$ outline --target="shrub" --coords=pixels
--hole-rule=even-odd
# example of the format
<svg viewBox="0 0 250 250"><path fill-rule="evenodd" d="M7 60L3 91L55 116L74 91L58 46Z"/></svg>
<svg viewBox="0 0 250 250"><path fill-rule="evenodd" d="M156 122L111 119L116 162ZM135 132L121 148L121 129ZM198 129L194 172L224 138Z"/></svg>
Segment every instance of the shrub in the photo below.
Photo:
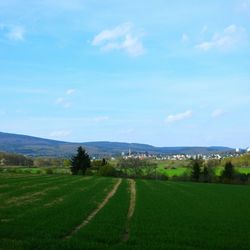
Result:
<svg viewBox="0 0 250 250"><path fill-rule="evenodd" d="M157 173L156 178L156 179L161 180L168 180L169 179L167 175L162 173Z"/></svg>
<svg viewBox="0 0 250 250"><path fill-rule="evenodd" d="M28 169L24 169L23 172L25 174L30 174L32 172Z"/></svg>
<svg viewBox="0 0 250 250"><path fill-rule="evenodd" d="M48 174L53 174L54 173L52 168L47 168L46 170L45 168L45 173Z"/></svg>
<svg viewBox="0 0 250 250"><path fill-rule="evenodd" d="M88 168L85 173L85 175L91 176L94 175L93 169L89 168Z"/></svg>
<svg viewBox="0 0 250 250"><path fill-rule="evenodd" d="M190 176L188 172L185 172L181 175L176 176L178 175L175 175L170 178L172 179L170 180L177 181L190 181Z"/></svg>
<svg viewBox="0 0 250 250"><path fill-rule="evenodd" d="M247 183L249 178L249 175L247 174L240 174L239 178L240 176L240 181L243 183Z"/></svg>
<svg viewBox="0 0 250 250"><path fill-rule="evenodd" d="M239 172L235 173L234 179L234 183L244 184L248 183L248 182L250 175L248 174L237 173Z"/></svg>
<svg viewBox="0 0 250 250"><path fill-rule="evenodd" d="M205 165L202 172L201 173L200 180L203 182L214 182L216 178L215 179L215 175L214 168L209 166Z"/></svg>
<svg viewBox="0 0 250 250"><path fill-rule="evenodd" d="M7 172L13 173L17 173L17 169L15 168L9 168L9 171Z"/></svg>
<svg viewBox="0 0 250 250"><path fill-rule="evenodd" d="M117 176L117 174L116 170L113 166L106 164L108 165L103 166L99 169L98 174L101 176L115 176L113 177Z"/></svg>

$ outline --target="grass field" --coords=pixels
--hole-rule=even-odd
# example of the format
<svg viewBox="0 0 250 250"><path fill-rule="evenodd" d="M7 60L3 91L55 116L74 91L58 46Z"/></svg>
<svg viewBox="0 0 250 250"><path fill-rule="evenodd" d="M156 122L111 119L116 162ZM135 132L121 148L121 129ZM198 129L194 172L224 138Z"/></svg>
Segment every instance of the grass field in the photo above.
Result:
<svg viewBox="0 0 250 250"><path fill-rule="evenodd" d="M191 171L192 170L184 167L180 167L175 169L166 169L162 167L158 167L157 171L160 173L165 175L169 177L178 176L180 176L186 173L189 174L190 174Z"/></svg>
<svg viewBox="0 0 250 250"><path fill-rule="evenodd" d="M51 167L32 167L14 166L1 166L0 168L0 172L3 173L9 173L28 174L48 174L49 172L55 174L71 174L71 172L69 168L65 168L57 166Z"/></svg>
<svg viewBox="0 0 250 250"><path fill-rule="evenodd" d="M179 176L183 175L184 174L190 175L191 171L191 168L186 167L182 167L170 168L163 168L165 167L159 164L157 170L159 173L167 175L168 177ZM250 174L250 168L248 167L236 167L235 170L240 173L243 174ZM224 169L224 167L216 167L215 170L215 175L219 177Z"/></svg>
<svg viewBox="0 0 250 250"><path fill-rule="evenodd" d="M250 174L250 168L248 167L238 167L240 168L235 168L236 171L242 174ZM216 172L215 172L217 176L220 176L224 168L225 167L217 167L216 170Z"/></svg>
<svg viewBox="0 0 250 250"><path fill-rule="evenodd" d="M163 181L136 180L134 196L131 181L124 179L59 175L30 175L1 173L0 178L0 249L152 249L250 249L250 186L175 182Z"/></svg>

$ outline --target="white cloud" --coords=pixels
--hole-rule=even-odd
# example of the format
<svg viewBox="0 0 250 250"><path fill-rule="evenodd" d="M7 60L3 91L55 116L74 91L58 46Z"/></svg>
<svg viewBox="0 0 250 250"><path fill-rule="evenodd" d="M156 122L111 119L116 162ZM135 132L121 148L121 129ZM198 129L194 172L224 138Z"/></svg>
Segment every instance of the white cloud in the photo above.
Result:
<svg viewBox="0 0 250 250"><path fill-rule="evenodd" d="M166 118L165 122L167 123L171 123L187 119L191 117L192 117L192 111L189 110L185 111L185 112L172 115L170 115Z"/></svg>
<svg viewBox="0 0 250 250"><path fill-rule="evenodd" d="M122 37L123 36L130 32L131 28L131 24L130 23L126 23L109 30L105 30L101 32L96 36L95 37L92 42L92 45L100 45L103 41L107 41Z"/></svg>
<svg viewBox="0 0 250 250"><path fill-rule="evenodd" d="M74 89L69 89L66 91L66 95L69 95L67 96L74 94L76 90Z"/></svg>
<svg viewBox="0 0 250 250"><path fill-rule="evenodd" d="M58 97L55 101L56 104L61 106L65 108L67 108L71 107L72 104L70 100L71 99L70 96L74 94L77 91L74 89L69 89L67 90L66 91L64 97Z"/></svg>
<svg viewBox="0 0 250 250"><path fill-rule="evenodd" d="M103 51L122 50L123 50L131 56L139 56L145 53L145 50L141 41L140 40L141 35L139 34L135 34L132 24L128 23L126 23L116 27L113 29L105 30L96 35L93 40L92 43L93 46L99 46Z"/></svg>
<svg viewBox="0 0 250 250"><path fill-rule="evenodd" d="M224 115L226 112L224 109L217 109L213 111L211 115L212 118L218 118Z"/></svg>
<svg viewBox="0 0 250 250"><path fill-rule="evenodd" d="M72 132L70 131L61 130L57 131L54 131L49 134L49 136L56 138L64 138L70 135L71 135Z"/></svg>
<svg viewBox="0 0 250 250"><path fill-rule="evenodd" d="M22 26L11 26L9 29L9 30L6 35L6 36L9 40L16 41L22 41L24 40L25 30Z"/></svg>
<svg viewBox="0 0 250 250"><path fill-rule="evenodd" d="M71 104L67 99L60 97L56 99L55 103L64 107L64 108L68 108L72 105Z"/></svg>
<svg viewBox="0 0 250 250"><path fill-rule="evenodd" d="M195 46L199 49L204 51L208 51L212 49L227 50L229 50L237 47L245 42L247 38L247 34L245 28L234 25L231 25L227 27L220 33L215 33L211 39L207 41L205 41Z"/></svg>

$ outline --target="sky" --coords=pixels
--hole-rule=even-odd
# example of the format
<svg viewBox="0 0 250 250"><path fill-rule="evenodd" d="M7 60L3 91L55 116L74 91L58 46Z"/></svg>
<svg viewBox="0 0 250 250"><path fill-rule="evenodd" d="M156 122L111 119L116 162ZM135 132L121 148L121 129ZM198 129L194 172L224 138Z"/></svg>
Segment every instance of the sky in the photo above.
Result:
<svg viewBox="0 0 250 250"><path fill-rule="evenodd" d="M159 0L150 1L136 0L19 0L0 0L0 131L74 142L99 141L114 141L148 143L157 146L225 146L246 148L250 145L250 0L177 0L173 1Z"/></svg>

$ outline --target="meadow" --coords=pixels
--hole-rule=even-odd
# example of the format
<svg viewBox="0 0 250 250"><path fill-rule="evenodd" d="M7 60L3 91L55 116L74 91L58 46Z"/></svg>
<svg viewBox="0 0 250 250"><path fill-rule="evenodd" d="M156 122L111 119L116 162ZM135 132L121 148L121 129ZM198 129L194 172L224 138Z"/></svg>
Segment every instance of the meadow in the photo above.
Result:
<svg viewBox="0 0 250 250"><path fill-rule="evenodd" d="M249 249L250 243L250 185L235 185L213 184L145 180L139 179L134 181L127 179L87 176L14 174L0 173L0 249L185 249Z"/></svg>

